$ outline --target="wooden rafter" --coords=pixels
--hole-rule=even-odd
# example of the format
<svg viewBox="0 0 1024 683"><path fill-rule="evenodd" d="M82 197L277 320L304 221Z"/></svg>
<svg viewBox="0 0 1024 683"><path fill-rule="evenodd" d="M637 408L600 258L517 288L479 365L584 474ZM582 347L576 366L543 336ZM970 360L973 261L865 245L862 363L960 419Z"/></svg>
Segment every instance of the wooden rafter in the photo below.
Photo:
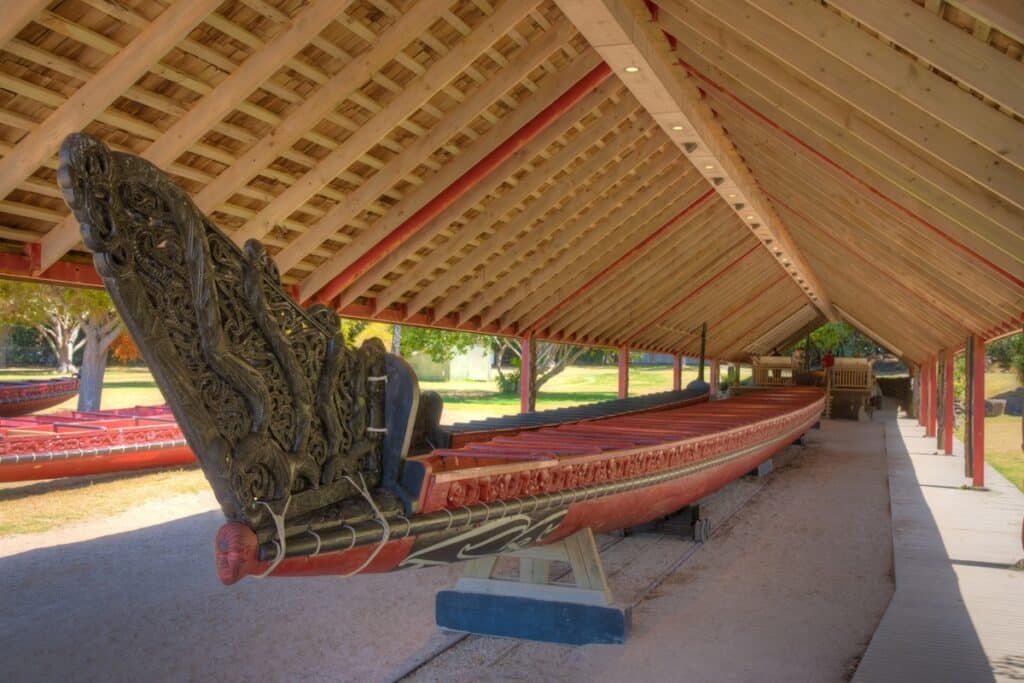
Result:
<svg viewBox="0 0 1024 683"><path fill-rule="evenodd" d="M188 3L177 3L169 7L155 20L135 37L132 42L107 61L91 80L80 88L49 116L18 143L13 152L0 160L0 197L5 197L55 153L61 141L66 135L83 129L201 22L223 0L196 0Z"/></svg>
<svg viewBox="0 0 1024 683"><path fill-rule="evenodd" d="M627 86L712 185L759 238L781 247L800 275L810 286L809 298L831 319L835 317L830 308L828 296L818 278L810 269L767 200L762 195L756 182L711 111L702 101L697 87L676 64L669 42L652 20L648 8L641 0L558 0L559 6L623 79Z"/></svg>
<svg viewBox="0 0 1024 683"><path fill-rule="evenodd" d="M377 222L372 229L361 232L346 248L320 265L300 284L300 295L304 300L313 297L338 274L353 264L373 247L404 222L405 218L414 214L467 172L564 93L600 64L594 53L581 55L571 66L546 83L518 107L500 120L487 137L478 139L475 144L443 167Z"/></svg>
<svg viewBox="0 0 1024 683"><path fill-rule="evenodd" d="M339 4L338 0L317 0L292 19L286 28L246 61L145 149L142 156L161 167L167 167L192 146L196 141L234 109L273 73L290 60L297 51L307 44L339 14L343 13L351 0ZM46 269L80 242L79 227L76 220L70 215L43 237L40 268Z"/></svg>
<svg viewBox="0 0 1024 683"><path fill-rule="evenodd" d="M636 111L636 102L625 101L601 114L599 122L585 129L581 134L565 145L555 154L528 168L524 179L495 201L461 228L457 236L445 243L443 251L454 256L479 237L483 230L535 192L543 184L616 127L624 119ZM439 227L450 224L515 174L525 159L529 159L561 137L567 128L573 128L580 118L579 114L569 114L530 144L519 158L511 158L455 204L434 223ZM432 267L431 261L421 261L418 267L412 268L376 296L376 309L380 310L397 300L405 291L427 275L427 270ZM436 295L445 291L461 277L462 270L453 267L419 291L415 298L407 302L406 313L414 313L427 306ZM578 111L586 115L588 102L581 102Z"/></svg>
<svg viewBox="0 0 1024 683"><path fill-rule="evenodd" d="M298 209L320 189L331 182L342 172L375 147L386 134L407 119L447 85L472 62L527 16L540 0L526 2L506 2L464 40L455 46L408 86L371 119L265 207L232 236L236 242L243 243L249 239L260 239L281 221ZM314 233L325 238L340 227L322 221ZM294 263L279 263L280 269L287 270Z"/></svg>

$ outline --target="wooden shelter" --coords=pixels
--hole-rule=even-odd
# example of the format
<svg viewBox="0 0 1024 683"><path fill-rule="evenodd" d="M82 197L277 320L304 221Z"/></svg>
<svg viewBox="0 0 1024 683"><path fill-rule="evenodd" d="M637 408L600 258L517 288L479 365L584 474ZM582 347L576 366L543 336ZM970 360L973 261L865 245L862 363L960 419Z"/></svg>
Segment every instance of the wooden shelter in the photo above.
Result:
<svg viewBox="0 0 1024 683"><path fill-rule="evenodd" d="M343 315L675 354L695 354L705 320L709 358L738 361L766 351L826 319L845 319L913 364L925 364L974 335L983 341L1020 328L1024 306L1024 8L1010 0L252 0L22 0L7 9L0 37L0 271L5 276L95 285L99 283L57 187L55 152L65 134L82 129L164 167L239 243L254 237L265 242L298 300L332 302Z"/></svg>

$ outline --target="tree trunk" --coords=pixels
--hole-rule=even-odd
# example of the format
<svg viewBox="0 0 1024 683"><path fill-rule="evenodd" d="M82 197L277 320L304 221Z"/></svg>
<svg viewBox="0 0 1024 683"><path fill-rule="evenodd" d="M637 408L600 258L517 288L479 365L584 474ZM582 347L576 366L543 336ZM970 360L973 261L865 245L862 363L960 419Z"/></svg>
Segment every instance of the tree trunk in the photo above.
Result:
<svg viewBox="0 0 1024 683"><path fill-rule="evenodd" d="M391 353L395 355L401 355L401 325L395 324L393 327L392 336Z"/></svg>
<svg viewBox="0 0 1024 683"><path fill-rule="evenodd" d="M120 332L120 324L116 319L101 325L88 323L83 324L86 338L80 375L78 411L93 411L100 410L103 384L109 348Z"/></svg>

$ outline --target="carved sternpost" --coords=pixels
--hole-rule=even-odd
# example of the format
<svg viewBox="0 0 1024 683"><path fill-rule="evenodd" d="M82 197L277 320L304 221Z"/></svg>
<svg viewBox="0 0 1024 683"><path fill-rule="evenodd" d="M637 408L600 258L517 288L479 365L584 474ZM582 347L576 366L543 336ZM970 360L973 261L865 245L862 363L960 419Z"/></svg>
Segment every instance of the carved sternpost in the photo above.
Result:
<svg viewBox="0 0 1024 683"><path fill-rule="evenodd" d="M196 208L188 196L152 164L136 156L110 151L102 142L88 135L71 135L61 145L59 183L81 227L83 239L123 319L133 335L229 518L247 522L265 534L271 531L269 512L281 514L287 504L288 518L337 515L347 499L363 500L357 488L378 486L381 477L384 430L385 350L379 340L370 340L357 350L345 346L336 313L319 305L303 311L283 291L277 269L261 244L252 240L241 250Z"/></svg>

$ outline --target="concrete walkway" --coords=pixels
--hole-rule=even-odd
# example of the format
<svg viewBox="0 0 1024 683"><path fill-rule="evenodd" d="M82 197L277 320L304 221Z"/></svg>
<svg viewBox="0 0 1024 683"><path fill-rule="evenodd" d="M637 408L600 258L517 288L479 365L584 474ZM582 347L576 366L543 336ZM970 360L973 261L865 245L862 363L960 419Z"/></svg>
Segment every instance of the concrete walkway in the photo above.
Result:
<svg viewBox="0 0 1024 683"><path fill-rule="evenodd" d="M1024 681L1024 572L1008 568L1024 555L1021 545L1021 525L1024 518L1024 495L991 467L986 468L987 491L964 490L965 479L962 444L957 444L956 456L936 455L934 438L924 438L922 428L908 419L888 423L886 439L892 507L896 592L853 680L859 682L914 680L941 681Z"/></svg>

